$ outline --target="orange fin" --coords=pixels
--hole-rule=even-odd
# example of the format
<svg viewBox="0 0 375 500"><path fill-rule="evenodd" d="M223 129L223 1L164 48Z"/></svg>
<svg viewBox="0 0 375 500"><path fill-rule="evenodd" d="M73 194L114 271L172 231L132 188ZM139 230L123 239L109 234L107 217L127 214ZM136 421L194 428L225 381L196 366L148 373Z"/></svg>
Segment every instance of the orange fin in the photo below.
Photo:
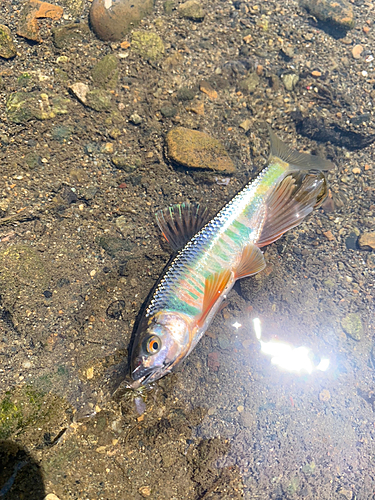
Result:
<svg viewBox="0 0 375 500"><path fill-rule="evenodd" d="M156 214L156 218L158 225L167 241L175 252L181 249L205 224L208 220L208 216L207 209L198 203L184 203L174 205L163 210L159 210Z"/></svg>
<svg viewBox="0 0 375 500"><path fill-rule="evenodd" d="M262 247L275 241L283 235L288 230L300 224L303 220L321 201L325 197L327 188L326 181L323 173L312 174L292 173L284 178L271 194L266 202L265 215L262 232L255 243L258 247Z"/></svg>
<svg viewBox="0 0 375 500"><path fill-rule="evenodd" d="M239 279L244 277L253 275L263 270L266 266L265 260L262 251L258 247L251 243L248 243L244 248L241 258L240 262L235 271L235 278Z"/></svg>
<svg viewBox="0 0 375 500"><path fill-rule="evenodd" d="M226 268L223 272L217 273L212 274L206 278L205 283L205 290L203 302L203 309L202 314L198 321L198 326L201 327L204 323L209 313L216 302L225 289L231 276L231 270Z"/></svg>

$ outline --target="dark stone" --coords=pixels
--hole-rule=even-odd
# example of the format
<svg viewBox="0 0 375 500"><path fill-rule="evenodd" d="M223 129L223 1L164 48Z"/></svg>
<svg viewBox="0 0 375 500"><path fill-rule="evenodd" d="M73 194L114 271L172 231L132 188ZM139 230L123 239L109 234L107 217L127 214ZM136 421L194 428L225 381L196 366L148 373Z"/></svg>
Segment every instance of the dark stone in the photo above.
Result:
<svg viewBox="0 0 375 500"><path fill-rule="evenodd" d="M357 243L358 239L358 236L354 233L352 233L346 238L345 243L347 249L356 250L358 249Z"/></svg>
<svg viewBox="0 0 375 500"><path fill-rule="evenodd" d="M130 241L115 237L108 236L104 236L99 239L99 244L109 255L113 257L120 252L124 251L128 252L132 250L133 245Z"/></svg>
<svg viewBox="0 0 375 500"><path fill-rule="evenodd" d="M169 105L165 105L167 106L164 106L160 109L161 113L165 118L169 118L174 117L177 113L177 109L174 107Z"/></svg>
<svg viewBox="0 0 375 500"><path fill-rule="evenodd" d="M181 87L177 92L177 98L181 101L186 101L193 100L195 96L196 92L194 90L187 87Z"/></svg>
<svg viewBox="0 0 375 500"><path fill-rule="evenodd" d="M52 292L48 290L47 290L43 292L44 297L47 298L51 298L52 296Z"/></svg>
<svg viewBox="0 0 375 500"><path fill-rule="evenodd" d="M71 188L67 186L63 186L60 191L60 193L59 193L62 199L69 205L76 202L78 199L77 195L73 192Z"/></svg>
<svg viewBox="0 0 375 500"><path fill-rule="evenodd" d="M88 25L85 23L71 23L63 26L52 30L53 38L53 42L56 47L60 49L68 48L75 45L75 44L83 42L88 35L90 31Z"/></svg>

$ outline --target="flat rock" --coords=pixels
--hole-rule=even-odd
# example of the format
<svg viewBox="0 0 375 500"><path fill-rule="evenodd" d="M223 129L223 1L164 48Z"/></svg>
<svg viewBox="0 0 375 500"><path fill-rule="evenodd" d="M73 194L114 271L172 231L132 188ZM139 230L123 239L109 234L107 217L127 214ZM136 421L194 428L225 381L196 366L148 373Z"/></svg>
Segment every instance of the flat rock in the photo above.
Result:
<svg viewBox="0 0 375 500"><path fill-rule="evenodd" d="M82 22L80 23L76 23L68 24L52 30L53 40L54 45L58 48L61 49L69 48L70 47L77 43L82 43L87 36L90 32L88 24Z"/></svg>
<svg viewBox="0 0 375 500"><path fill-rule="evenodd" d="M187 168L212 170L232 174L237 170L224 147L218 140L205 133L181 127L176 127L167 133L166 140L168 155L171 160Z"/></svg>
<svg viewBox="0 0 375 500"><path fill-rule="evenodd" d="M101 39L105 41L120 41L132 29L138 25L142 18L153 10L154 3L153 0L94 0L91 6L90 13L90 21L96 35Z"/></svg>
<svg viewBox="0 0 375 500"><path fill-rule="evenodd" d="M359 247L362 249L367 250L375 249L375 232L368 232L361 234L361 235L358 240Z"/></svg>
<svg viewBox="0 0 375 500"><path fill-rule="evenodd" d="M321 21L346 30L354 28L355 24L353 9L351 3L347 0L301 0L301 5L306 8L309 12L311 14Z"/></svg>
<svg viewBox="0 0 375 500"><path fill-rule="evenodd" d="M36 91L32 92L25 92L22 91L11 94L6 105L6 112L9 120L15 123L25 123L32 119L44 120L53 118L57 115L68 114L68 109L69 99L65 99L55 94L47 94Z"/></svg>
<svg viewBox="0 0 375 500"><path fill-rule="evenodd" d="M118 68L118 60L116 56L112 54L107 54L96 64L92 70L92 78L95 85L100 87L112 89L116 86L118 78L119 73Z"/></svg>
<svg viewBox="0 0 375 500"><path fill-rule="evenodd" d="M13 57L17 54L16 48L12 37L10 29L4 25L0 25L0 57L5 59L9 59Z"/></svg>
<svg viewBox="0 0 375 500"><path fill-rule="evenodd" d="M37 19L42 18L49 18L54 20L58 20L62 17L63 11L62 7L38 0L29 0L24 3L21 10L19 23L17 31L18 35L33 41L40 42L42 41L39 33L39 29Z"/></svg>

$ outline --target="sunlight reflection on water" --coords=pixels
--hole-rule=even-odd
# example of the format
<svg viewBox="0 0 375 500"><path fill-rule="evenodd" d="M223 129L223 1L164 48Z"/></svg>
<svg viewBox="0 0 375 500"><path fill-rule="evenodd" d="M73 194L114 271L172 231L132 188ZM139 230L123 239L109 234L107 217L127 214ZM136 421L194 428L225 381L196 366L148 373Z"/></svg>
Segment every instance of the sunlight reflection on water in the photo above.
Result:
<svg viewBox="0 0 375 500"><path fill-rule="evenodd" d="M329 358L322 358L317 364L314 360L314 356L312 352L309 348L303 346L295 347L293 345L277 340L273 339L267 342L261 340L261 323L259 318L254 318L253 321L254 329L256 337L260 343L262 352L267 355L271 356L271 363L286 371L300 373L304 372L310 374L315 370L326 371L329 366ZM237 329L240 325L236 322L233 326Z"/></svg>

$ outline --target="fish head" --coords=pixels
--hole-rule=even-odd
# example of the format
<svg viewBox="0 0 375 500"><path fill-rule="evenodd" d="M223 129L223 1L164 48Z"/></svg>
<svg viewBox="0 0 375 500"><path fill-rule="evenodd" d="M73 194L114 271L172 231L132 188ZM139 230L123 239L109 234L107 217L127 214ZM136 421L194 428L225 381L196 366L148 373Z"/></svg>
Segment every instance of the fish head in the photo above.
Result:
<svg viewBox="0 0 375 500"><path fill-rule="evenodd" d="M136 389L159 379L168 373L184 358L190 347L190 336L188 319L181 314L176 312L158 312L145 323L141 322L133 347L131 359L131 376L133 381L130 385L131 388Z"/></svg>

